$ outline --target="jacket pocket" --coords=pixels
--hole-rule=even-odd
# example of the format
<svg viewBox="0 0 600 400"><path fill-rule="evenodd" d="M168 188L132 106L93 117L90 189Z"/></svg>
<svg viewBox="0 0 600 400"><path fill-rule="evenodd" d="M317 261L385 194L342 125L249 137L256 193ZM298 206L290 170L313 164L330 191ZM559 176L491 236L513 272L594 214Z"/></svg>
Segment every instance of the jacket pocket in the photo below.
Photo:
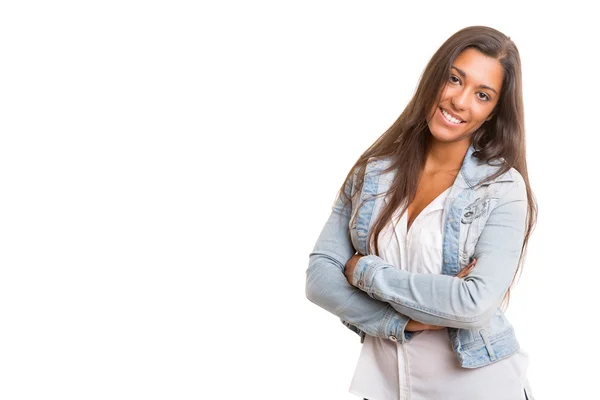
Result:
<svg viewBox="0 0 600 400"><path fill-rule="evenodd" d="M473 254L480 235L485 225L493 206L497 200L496 198L482 198L475 201L475 202L467 206L462 210L460 232L460 242L462 245L462 250L460 253L461 261L466 263L465 265L469 263Z"/></svg>

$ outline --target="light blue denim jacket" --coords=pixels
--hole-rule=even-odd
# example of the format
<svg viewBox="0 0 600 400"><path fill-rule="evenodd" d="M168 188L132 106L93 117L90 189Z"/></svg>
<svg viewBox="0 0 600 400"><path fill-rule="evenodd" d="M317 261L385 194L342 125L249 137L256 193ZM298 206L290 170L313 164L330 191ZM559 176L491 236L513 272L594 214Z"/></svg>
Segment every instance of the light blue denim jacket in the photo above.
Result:
<svg viewBox="0 0 600 400"><path fill-rule="evenodd" d="M345 325L360 335L363 340L365 334L407 343L417 332L404 332L409 318L427 324L449 327L448 332L460 365L465 368L477 368L508 357L520 349L512 327L499 307L516 271L524 238L527 207L526 186L520 173L513 168L491 181L483 184L479 183L499 169L498 165L481 164L472 156L474 149L471 145L467 152L460 170L445 201L442 217L443 225L442 274L424 274L407 272L391 265L378 256L369 254L367 247L367 236L383 204L383 196L391 184L394 172L381 173L390 163L389 159L370 159L367 165L361 194L352 198L352 206L344 209L341 197L337 197L331 213L309 257L309 264L306 274L306 294L309 300L339 317ZM366 256L360 258L354 271L353 286L348 283L344 275L345 263L357 252ZM475 268L463 279L454 276L473 259L478 259ZM357 174L345 187L346 193L351 194ZM367 200L359 209L360 200Z"/></svg>

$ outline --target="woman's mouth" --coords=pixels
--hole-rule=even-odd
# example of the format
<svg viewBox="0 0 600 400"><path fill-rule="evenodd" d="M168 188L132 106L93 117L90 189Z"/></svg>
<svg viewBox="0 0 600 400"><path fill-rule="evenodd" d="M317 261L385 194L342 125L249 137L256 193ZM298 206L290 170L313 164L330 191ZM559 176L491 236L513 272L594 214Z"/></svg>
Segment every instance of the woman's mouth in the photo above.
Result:
<svg viewBox="0 0 600 400"><path fill-rule="evenodd" d="M453 116L445 110L443 108L439 107L441 113L444 120L450 124L453 125L458 125L465 122Z"/></svg>

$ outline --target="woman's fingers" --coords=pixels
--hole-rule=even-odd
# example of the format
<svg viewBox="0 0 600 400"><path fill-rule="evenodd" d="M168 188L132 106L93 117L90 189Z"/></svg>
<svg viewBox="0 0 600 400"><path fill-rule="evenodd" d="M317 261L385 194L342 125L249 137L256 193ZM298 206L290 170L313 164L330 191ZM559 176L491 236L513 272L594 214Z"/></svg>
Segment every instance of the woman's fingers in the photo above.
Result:
<svg viewBox="0 0 600 400"><path fill-rule="evenodd" d="M472 259L474 260L470 263L460 271L459 272L456 276L460 278L463 278L469 274L475 266L476 264L476 259Z"/></svg>

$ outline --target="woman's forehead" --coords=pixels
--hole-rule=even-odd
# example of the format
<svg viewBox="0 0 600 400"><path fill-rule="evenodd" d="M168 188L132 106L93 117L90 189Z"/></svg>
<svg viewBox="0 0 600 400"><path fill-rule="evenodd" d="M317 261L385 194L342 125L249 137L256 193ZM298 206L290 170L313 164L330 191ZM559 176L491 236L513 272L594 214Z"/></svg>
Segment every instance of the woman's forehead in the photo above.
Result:
<svg viewBox="0 0 600 400"><path fill-rule="evenodd" d="M486 86L494 89L499 93L502 85L503 77L503 67L497 59L488 56L473 48L469 48L462 51L454 61L452 65L454 73L459 73L463 79L476 86Z"/></svg>

